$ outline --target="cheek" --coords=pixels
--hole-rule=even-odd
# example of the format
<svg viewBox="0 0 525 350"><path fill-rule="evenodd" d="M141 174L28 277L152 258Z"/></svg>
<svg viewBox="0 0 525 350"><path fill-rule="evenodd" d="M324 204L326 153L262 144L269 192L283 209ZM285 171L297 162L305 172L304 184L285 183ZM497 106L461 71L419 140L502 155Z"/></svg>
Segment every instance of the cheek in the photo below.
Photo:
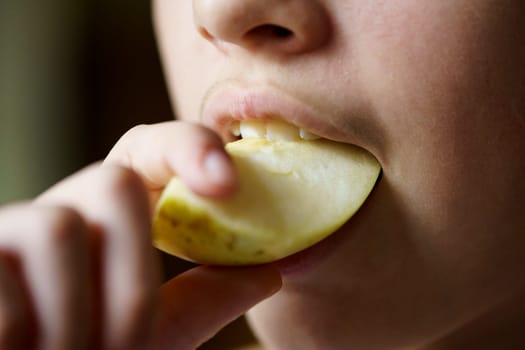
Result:
<svg viewBox="0 0 525 350"><path fill-rule="evenodd" d="M479 1L471 9L466 2L408 1L399 4L389 3L383 6L397 6L382 10L389 18L369 14L360 23L360 37L356 42L362 82L375 117L387 132L384 168L418 230L413 232L432 251L443 270L462 265L464 283L480 286L500 278L501 286L513 284L493 266L507 266L512 273L523 259L512 245L522 246L523 240L517 230L520 220L515 204L523 190L521 175L523 168L523 130L511 117L517 110L524 112L522 81L523 40L517 34L521 31L516 14L490 11L491 1Z"/></svg>
<svg viewBox="0 0 525 350"><path fill-rule="evenodd" d="M199 117L200 102L203 98L206 87L212 84L216 69L213 65L217 60L216 54L212 47L201 37L195 29L193 20L192 1L184 1L156 0L154 10L155 24L159 49L165 73L165 77L177 118L192 121L198 121Z"/></svg>
<svg viewBox="0 0 525 350"><path fill-rule="evenodd" d="M378 117L391 131L392 142L407 143L402 141L411 129L413 135L424 135L425 144L432 144L434 138L446 138L441 141L459 140L463 143L477 133L486 136L488 130L496 124L506 124L501 119L494 123L494 118L485 118L488 113L501 114L507 112L504 106L523 99L522 89L524 49L523 41L524 27L514 6L507 4L506 9L501 9L491 1L421 1L391 1L381 5L369 5L358 20L355 53L361 75L360 80L366 95Z"/></svg>
<svg viewBox="0 0 525 350"><path fill-rule="evenodd" d="M467 91L469 82L475 75L471 73L473 65L472 58L476 49L469 46L477 33L469 33L463 19L455 12L448 13L448 9L444 6L415 5L412 0L400 5L383 5L397 8L370 9L370 13L364 14L358 29L360 35L356 38L357 56L364 86L375 108L381 112L391 111L380 115L393 125L403 125L434 122L432 116L436 114L438 108L455 108L459 100L456 96ZM373 10L387 13L388 15L374 15ZM399 119L394 120L397 113Z"/></svg>
<svg viewBox="0 0 525 350"><path fill-rule="evenodd" d="M505 115L508 111L505 106L515 105L517 76L522 69L514 69L519 63L515 48L520 42L506 43L500 37L510 31L501 20L497 21L483 9L465 10L465 4L456 7L454 2L407 1L400 4L391 1L379 10L375 7L362 15L355 42L356 61L360 72L360 82L372 113L386 132L384 166L405 176L417 166L422 178L445 182L458 180L450 176L454 173L463 174L466 167L479 167L480 158L490 158L492 149L509 131L510 123ZM387 17L373 12L388 13ZM508 66L513 67L510 73L506 71Z"/></svg>

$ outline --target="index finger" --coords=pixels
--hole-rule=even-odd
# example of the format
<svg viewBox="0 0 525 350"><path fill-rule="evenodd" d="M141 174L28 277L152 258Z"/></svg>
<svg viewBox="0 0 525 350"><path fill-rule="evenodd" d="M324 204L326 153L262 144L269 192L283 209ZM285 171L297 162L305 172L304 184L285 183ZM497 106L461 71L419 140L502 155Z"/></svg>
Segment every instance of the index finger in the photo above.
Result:
<svg viewBox="0 0 525 350"><path fill-rule="evenodd" d="M235 190L237 183L236 174L231 160L224 150L224 146L219 136L211 130L200 125L186 122L171 121L157 124L137 126L127 132L117 143L108 155L104 163L117 163L131 168L142 177L152 197L152 201L156 201L159 194L172 176L177 175L196 193L205 196L218 198L226 196Z"/></svg>

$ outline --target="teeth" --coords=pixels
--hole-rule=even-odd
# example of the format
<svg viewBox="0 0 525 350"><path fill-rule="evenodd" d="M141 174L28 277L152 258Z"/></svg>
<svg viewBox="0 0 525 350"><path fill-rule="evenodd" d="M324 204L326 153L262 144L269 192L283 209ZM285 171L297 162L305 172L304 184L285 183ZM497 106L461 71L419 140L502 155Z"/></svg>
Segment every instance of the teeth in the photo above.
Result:
<svg viewBox="0 0 525 350"><path fill-rule="evenodd" d="M313 140L320 139L321 137L317 135L303 129L300 129L299 131L300 137L301 139L306 140Z"/></svg>
<svg viewBox="0 0 525 350"><path fill-rule="evenodd" d="M237 137L241 136L240 123L239 121L235 121L231 123L230 128L230 132L236 137Z"/></svg>
<svg viewBox="0 0 525 350"><path fill-rule="evenodd" d="M299 139L299 130L295 127L289 124L281 122L271 122L266 124L266 136L267 140L272 141L282 140L285 141L294 141Z"/></svg>
<svg viewBox="0 0 525 350"><path fill-rule="evenodd" d="M242 138L265 138L266 136L266 124L261 122L253 121L243 121L241 122L240 123L240 134Z"/></svg>
<svg viewBox="0 0 525 350"><path fill-rule="evenodd" d="M230 127L231 133L235 136L240 136L243 138L259 138L266 139L269 141L296 141L301 139L304 140L315 140L321 137L303 129L299 129L292 125L283 122L277 121L264 122L251 120L249 121L233 122Z"/></svg>

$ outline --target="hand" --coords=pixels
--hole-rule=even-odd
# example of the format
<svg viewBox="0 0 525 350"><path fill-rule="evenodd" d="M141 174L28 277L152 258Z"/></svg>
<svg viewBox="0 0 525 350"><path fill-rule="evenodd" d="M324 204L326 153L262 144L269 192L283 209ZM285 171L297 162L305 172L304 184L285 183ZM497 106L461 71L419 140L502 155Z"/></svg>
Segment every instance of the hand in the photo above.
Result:
<svg viewBox="0 0 525 350"><path fill-rule="evenodd" d="M206 175L206 167L199 163L212 151L224 152L220 141L210 131L180 123L168 124L136 128L122 138L103 165L94 165L63 181L32 203L12 205L0 210L0 349L193 349L256 303L275 292L280 286L280 276L271 266L237 269L198 267L179 276L159 288L159 267L150 241L150 206L167 180L176 172L179 176L188 178L191 186L203 195L224 196L235 189L234 171L226 165L223 181L212 180L217 174ZM213 159L210 168L221 169Z"/></svg>
<svg viewBox="0 0 525 350"><path fill-rule="evenodd" d="M32 203L20 204L3 209L0 216L0 246L2 261L0 268L4 277L0 294L0 311L2 349L82 349L107 347L116 349L139 348L148 331L146 325L150 325L158 280L158 266L149 242L149 210L146 191L139 177L130 170L119 166L103 167L93 165L59 184Z"/></svg>
<svg viewBox="0 0 525 350"><path fill-rule="evenodd" d="M253 305L274 293L281 287L280 273L272 266L267 266L236 268L197 267L166 283L161 290L161 310L154 336L156 348L163 349L193 349L208 339L228 323L241 315ZM176 175L183 179L195 193L205 196L219 198L225 197L235 192L237 185L237 177L231 160L224 150L222 140L211 130L196 124L172 121L153 125L144 125L133 128L121 138L105 160L105 164L119 164L132 169L143 179L149 193L151 209L155 205L162 190L172 176Z"/></svg>

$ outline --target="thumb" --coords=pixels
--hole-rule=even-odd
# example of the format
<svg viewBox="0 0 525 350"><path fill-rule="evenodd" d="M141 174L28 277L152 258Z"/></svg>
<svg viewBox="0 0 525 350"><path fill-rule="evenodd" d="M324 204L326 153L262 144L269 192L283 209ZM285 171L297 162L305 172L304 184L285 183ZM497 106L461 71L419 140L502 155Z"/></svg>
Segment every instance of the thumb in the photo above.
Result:
<svg viewBox="0 0 525 350"><path fill-rule="evenodd" d="M281 286L281 278L277 269L270 265L252 267L236 267L232 268L200 266L186 272L174 278L161 287L160 294L160 302L157 320L154 331L154 349L180 349L187 350L196 348L214 335L222 328L243 314L254 305L278 291Z"/></svg>

